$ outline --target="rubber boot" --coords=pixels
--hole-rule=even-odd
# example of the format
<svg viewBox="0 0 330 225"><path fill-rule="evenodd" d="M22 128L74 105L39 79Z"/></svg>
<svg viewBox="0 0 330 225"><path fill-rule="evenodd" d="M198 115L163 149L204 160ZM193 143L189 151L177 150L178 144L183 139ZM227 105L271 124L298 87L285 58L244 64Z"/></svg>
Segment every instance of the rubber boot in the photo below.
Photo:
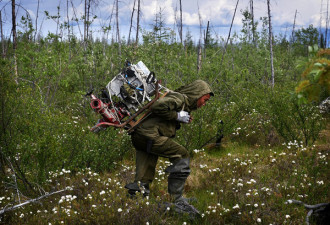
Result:
<svg viewBox="0 0 330 225"><path fill-rule="evenodd" d="M149 183L135 182L132 183L127 184L126 183L125 188L129 190L128 191L129 197L135 197L137 192L141 192L143 195L145 197L150 195Z"/></svg>
<svg viewBox="0 0 330 225"><path fill-rule="evenodd" d="M168 181L168 190L174 203L175 207L175 211L178 213L187 213L191 216L198 216L201 214L200 213L194 206L190 205L186 198L185 199L182 195L186 178L169 178Z"/></svg>
<svg viewBox="0 0 330 225"><path fill-rule="evenodd" d="M125 187L127 190L128 188L128 196L132 198L134 198L136 196L136 192L140 192L141 191L139 186L137 182L133 182L133 183L126 184Z"/></svg>

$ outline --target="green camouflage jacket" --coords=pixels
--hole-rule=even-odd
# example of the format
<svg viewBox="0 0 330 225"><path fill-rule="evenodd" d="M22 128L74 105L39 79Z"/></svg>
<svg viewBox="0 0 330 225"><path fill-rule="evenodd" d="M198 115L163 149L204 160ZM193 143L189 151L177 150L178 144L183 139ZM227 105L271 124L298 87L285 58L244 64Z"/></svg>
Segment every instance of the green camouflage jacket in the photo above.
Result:
<svg viewBox="0 0 330 225"><path fill-rule="evenodd" d="M135 131L139 135L141 135L151 140L155 140L159 137L174 137L175 135L178 122L176 121L177 117L177 112L183 110L189 112L197 109L197 100L204 95L209 93L213 95L211 88L205 81L197 80L187 85L183 86L178 89L174 91L170 91L166 96L157 100L151 107L152 113L149 117L142 122ZM168 139L164 139L163 138L164 142Z"/></svg>

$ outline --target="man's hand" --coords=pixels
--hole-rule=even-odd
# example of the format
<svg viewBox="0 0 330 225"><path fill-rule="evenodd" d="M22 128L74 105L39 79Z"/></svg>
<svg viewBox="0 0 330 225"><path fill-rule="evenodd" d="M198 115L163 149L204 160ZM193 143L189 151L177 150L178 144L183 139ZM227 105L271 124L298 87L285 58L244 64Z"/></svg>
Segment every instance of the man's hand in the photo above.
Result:
<svg viewBox="0 0 330 225"><path fill-rule="evenodd" d="M188 123L191 122L191 118L188 112L184 111L181 111L177 113L177 121L184 123Z"/></svg>

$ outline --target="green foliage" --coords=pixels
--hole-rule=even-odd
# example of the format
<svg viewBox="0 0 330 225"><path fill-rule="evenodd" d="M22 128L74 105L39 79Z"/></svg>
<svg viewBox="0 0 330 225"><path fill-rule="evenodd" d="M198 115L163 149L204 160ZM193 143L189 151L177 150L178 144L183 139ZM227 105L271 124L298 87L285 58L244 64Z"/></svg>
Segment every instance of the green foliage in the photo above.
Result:
<svg viewBox="0 0 330 225"><path fill-rule="evenodd" d="M160 14L156 15L157 22L154 31L150 33L145 32L143 44L135 46L122 44L121 49L122 55L118 56L118 43L108 44L104 41L92 41L82 42L70 35L70 41L61 41L59 34L50 33L36 43L24 38L20 38L16 52L18 68L18 85L14 80L14 72L11 48L9 43L7 58L1 58L0 114L1 124L0 134L1 152L0 177L9 184L14 185L11 174L16 171L20 191L29 196L40 195L36 190L42 185L49 192L56 184L54 173L61 173L63 168L70 169L75 175L86 168L90 168L94 171L106 173L113 170L117 173L118 164L124 159L131 159L134 152L130 142L130 137L124 132L110 128L98 134L91 133L89 129L100 117L90 110L89 101L83 95L93 87L97 94L122 68L126 59L134 63L142 60L147 66L165 86L173 90L196 79L202 79L211 84L215 94L205 107L193 112L194 122L184 126L178 131L176 140L185 146L193 156L200 150L201 146L220 130L224 133L224 145L213 153L223 157L225 152L243 151L237 144L255 148L264 147L256 150L258 154L265 153L269 146L282 149L281 143L302 142L305 146L315 142L324 122L318 113L316 108L308 104L297 104L297 99L289 97L288 90L293 90L296 85L297 74L301 74L306 64L296 68L297 59L306 58L300 49L307 49L302 42L292 46L295 51L287 51L288 43L281 37L274 37L275 91L269 87L270 73L270 66L268 45L267 18L261 19L263 32L255 34L256 43L251 43L251 32L258 24L252 24L251 15L245 12L245 30L242 36L233 35L225 52L221 43L216 43L203 51L200 70L197 70L198 47L193 44L191 36L188 32L184 46L174 41L173 31L165 27ZM149 206L145 208L145 200L137 204L118 197L125 196L123 188L110 187L115 191L107 196L105 204L102 197L92 191L105 187L105 181L100 182L90 177L88 171L75 180L75 194L79 193L79 203L71 205L73 210L87 213L68 216L65 210L58 205L47 205L49 211L56 207L60 210L58 215L47 215L41 218L51 221L55 218L72 223L79 223L83 220L87 223L105 223L110 217L112 221L129 221L161 223L165 221L172 224L185 222L186 218L155 217L155 211L149 209L156 207L157 201L151 201ZM231 166L225 166L234 162L225 156L225 161L218 160L213 169L222 165L223 172L215 173L205 170L205 176L197 179L200 183L188 186L193 191L188 194L197 194L202 202L196 206L210 216L199 221L203 224L218 223L220 218L205 208L221 203L221 222L238 224L255 223L257 216L263 215L260 210L250 216L244 213L239 217L235 210L226 213L224 209L232 208L241 200L248 205L252 203L243 195L235 195L227 181L237 172L247 179L251 175L248 169L238 165L234 173ZM285 168L293 169L287 162L282 162L278 165L261 171L253 171L263 184ZM163 178L158 177L160 182L154 183L153 188L161 193L167 193ZM133 205L129 213L124 216L116 211L119 207L123 208L127 201ZM132 167L123 173L120 182L127 182L132 179ZM271 199L269 204L281 211L283 199ZM316 71L305 77L319 82L324 75ZM218 192L215 199L210 202L210 193L222 185L225 194ZM313 65L317 71L325 71L327 67L323 62L315 61ZM72 177L59 178L61 185L72 185L69 178L75 179L73 174ZM285 196L289 192L284 188L275 189L276 180L272 182L275 191ZM89 214L91 206L96 204L101 205L100 210ZM20 219L17 215L11 214L12 218L7 221L19 223ZM253 166L264 168L271 162L264 156L265 164ZM87 176L92 186L80 184ZM293 213L296 218L304 214L301 210L296 214L290 209L287 213ZM32 222L41 221L38 215L30 218ZM264 194L255 201L263 201L268 197ZM52 16L48 15L49 19L58 20L60 15ZM90 193L95 201L84 199ZM241 210L252 210L250 206L244 205ZM163 201L169 197L164 194L159 198ZM324 189L320 188L316 192L324 193ZM292 183L300 181L287 178ZM204 189L211 192L197 193ZM192 165L197 171L200 165ZM210 180L214 183L209 191ZM321 169L313 172L315 177ZM269 215L265 221L272 222ZM22 209L25 216L28 209ZM111 210L103 204L111 205ZM59 199L55 198L53 202L58 203ZM199 163L205 162L203 156ZM28 28L25 34L30 35ZM315 161L309 161L309 166ZM103 31L108 32L106 26ZM245 162L249 158L244 156Z"/></svg>
<svg viewBox="0 0 330 225"><path fill-rule="evenodd" d="M297 141L306 144L304 145L313 144L317 140L319 133L325 126L325 121L322 117L318 108L311 104L299 104L298 99L296 95L284 95L283 93L275 92L270 96L269 107L270 119L272 124L276 129L279 134L284 138L286 142Z"/></svg>
<svg viewBox="0 0 330 225"><path fill-rule="evenodd" d="M308 46L313 46L318 44L318 40L319 34L317 28L314 28L312 24L307 28L302 28L295 32L294 35L294 42L295 50L294 50L296 54L308 55Z"/></svg>
<svg viewBox="0 0 330 225"><path fill-rule="evenodd" d="M327 49L322 49L318 51L318 47L316 46L309 46L309 51L311 54L315 54L315 56L310 57L305 70L302 74L302 80L296 88L296 93L298 94L299 102L301 104L309 102L314 102L319 103L330 95L330 59L329 61L330 51Z"/></svg>

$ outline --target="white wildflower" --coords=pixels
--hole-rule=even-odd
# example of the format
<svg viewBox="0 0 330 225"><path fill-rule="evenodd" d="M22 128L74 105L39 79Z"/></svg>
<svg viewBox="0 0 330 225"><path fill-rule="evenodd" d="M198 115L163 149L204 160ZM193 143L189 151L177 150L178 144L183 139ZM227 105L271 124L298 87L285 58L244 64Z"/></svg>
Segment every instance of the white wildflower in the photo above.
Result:
<svg viewBox="0 0 330 225"><path fill-rule="evenodd" d="M237 204L232 208L234 209L238 209L239 207L239 205Z"/></svg>

